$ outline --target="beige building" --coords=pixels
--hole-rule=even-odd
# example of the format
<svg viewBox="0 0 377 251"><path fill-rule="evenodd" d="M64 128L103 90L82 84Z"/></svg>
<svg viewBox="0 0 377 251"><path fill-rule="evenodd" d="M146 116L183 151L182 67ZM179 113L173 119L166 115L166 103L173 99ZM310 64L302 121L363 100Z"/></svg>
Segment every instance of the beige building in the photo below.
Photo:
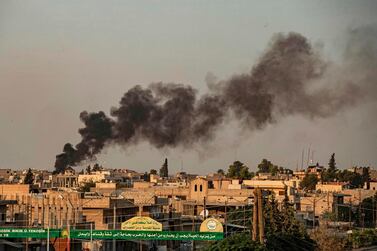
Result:
<svg viewBox="0 0 377 251"><path fill-rule="evenodd" d="M78 177L78 184L81 185L84 183L91 182L102 182L106 180L106 179L110 177L110 171L105 171L101 170L103 171L96 171L89 174L79 174Z"/></svg>
<svg viewBox="0 0 377 251"><path fill-rule="evenodd" d="M325 183L319 183L316 185L316 189L317 191L326 192L340 192L349 187L348 183L342 182L329 182Z"/></svg>

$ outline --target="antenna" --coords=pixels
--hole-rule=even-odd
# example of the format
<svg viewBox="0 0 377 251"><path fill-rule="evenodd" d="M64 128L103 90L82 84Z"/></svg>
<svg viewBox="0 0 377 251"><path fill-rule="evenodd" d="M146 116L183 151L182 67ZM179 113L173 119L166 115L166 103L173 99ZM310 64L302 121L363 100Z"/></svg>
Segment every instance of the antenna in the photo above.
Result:
<svg viewBox="0 0 377 251"><path fill-rule="evenodd" d="M303 171L303 165L304 159L303 161L304 157L304 147L302 150L301 163L301 168Z"/></svg>
<svg viewBox="0 0 377 251"><path fill-rule="evenodd" d="M310 155L310 150L311 144L310 144L308 149L307 162L307 167L309 165Z"/></svg>

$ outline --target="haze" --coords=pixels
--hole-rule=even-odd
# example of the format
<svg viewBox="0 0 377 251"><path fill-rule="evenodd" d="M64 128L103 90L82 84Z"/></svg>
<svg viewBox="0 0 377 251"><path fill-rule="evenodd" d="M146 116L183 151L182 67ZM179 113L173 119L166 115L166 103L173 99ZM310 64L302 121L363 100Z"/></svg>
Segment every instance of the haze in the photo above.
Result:
<svg viewBox="0 0 377 251"><path fill-rule="evenodd" d="M1 1L0 9L0 168L30 168L53 169L56 154L60 153L65 142L76 143L81 139L77 131L82 125L79 119L79 113L84 110L95 112L101 110L109 114L110 108L117 105L124 92L136 84L146 86L152 82L161 81L189 84L203 92L207 89L205 77L213 74L217 79L225 79L237 73L248 72L266 48L272 36L279 32L299 32L323 50L324 57L335 62L341 58L345 44L345 36L350 29L377 24L377 3L373 1L267 1L261 2L251 1L57 1ZM191 150L181 148L157 150L146 143L129 148L109 147L98 158L99 163L112 168L127 168L142 171L160 167L165 157L169 157L170 169L173 173L182 169L192 173L207 173L227 166L236 159L246 163L253 171L262 158L267 158L276 164L293 169L301 165L301 151L310 147L314 152L313 161L326 165L330 156L334 151L339 168L346 168L356 165L377 167L377 104L375 99L345 110L330 118L310 120L300 116L290 116L261 130L245 134L235 122L220 130L215 140L208 145Z"/></svg>

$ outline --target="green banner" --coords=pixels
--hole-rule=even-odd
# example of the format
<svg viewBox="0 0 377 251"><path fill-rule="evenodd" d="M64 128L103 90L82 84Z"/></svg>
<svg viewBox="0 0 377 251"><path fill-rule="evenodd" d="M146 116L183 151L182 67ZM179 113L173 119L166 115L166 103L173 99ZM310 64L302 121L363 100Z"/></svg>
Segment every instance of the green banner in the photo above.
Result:
<svg viewBox="0 0 377 251"><path fill-rule="evenodd" d="M135 231L113 230L93 230L92 232L89 230L73 230L73 228L70 232L70 238L79 239L90 239L92 234L92 239L109 239L132 240L203 240L208 241L215 240L219 240L223 239L223 232L180 232L176 231L172 232L162 231L164 232L154 231Z"/></svg>
<svg viewBox="0 0 377 251"><path fill-rule="evenodd" d="M42 239L47 238L47 229L33 228L0 228L0 238L35 238ZM50 229L49 232L50 238L60 237L61 230L59 229Z"/></svg>
<svg viewBox="0 0 377 251"><path fill-rule="evenodd" d="M162 231L138 231L116 230L80 230L70 229L70 238L77 239L107 239L130 240L203 240L207 241L223 239L223 232L180 232L176 231L172 232ZM47 229L35 228L0 228L0 238L26 238L47 239ZM57 229L50 229L49 234L50 238L55 238L59 237L64 238L68 236L63 233L68 234L67 230Z"/></svg>

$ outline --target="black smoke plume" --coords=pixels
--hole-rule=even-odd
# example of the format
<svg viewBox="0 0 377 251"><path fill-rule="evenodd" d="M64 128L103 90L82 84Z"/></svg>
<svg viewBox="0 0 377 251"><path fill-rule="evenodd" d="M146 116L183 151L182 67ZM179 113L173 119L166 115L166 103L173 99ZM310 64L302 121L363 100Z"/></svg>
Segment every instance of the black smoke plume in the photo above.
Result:
<svg viewBox="0 0 377 251"><path fill-rule="evenodd" d="M348 80L338 85L339 77L335 74L329 74L329 69L334 68L328 65L313 48L306 38L296 33L275 35L269 46L249 73L235 75L228 80L210 84L208 93L198 97L197 90L187 85L171 83L153 83L145 88L138 85L127 91L119 102L119 106L112 109L110 118L103 112L94 113L82 112L79 117L85 126L78 130L83 139L74 147L68 143L64 146L62 154L57 155L55 166L57 172L63 172L67 166L74 166L85 160L92 160L106 145L117 144L126 146L142 141L146 141L158 148L182 146L189 147L195 143L208 141L213 137L216 130L230 114L239 120L245 128L252 130L263 128L267 124L276 122L283 116L299 114L312 118L331 116L340 110L354 104L363 94L360 86ZM348 48L351 52L344 58L356 58L362 61L355 51ZM336 69L341 72L342 67Z"/></svg>

